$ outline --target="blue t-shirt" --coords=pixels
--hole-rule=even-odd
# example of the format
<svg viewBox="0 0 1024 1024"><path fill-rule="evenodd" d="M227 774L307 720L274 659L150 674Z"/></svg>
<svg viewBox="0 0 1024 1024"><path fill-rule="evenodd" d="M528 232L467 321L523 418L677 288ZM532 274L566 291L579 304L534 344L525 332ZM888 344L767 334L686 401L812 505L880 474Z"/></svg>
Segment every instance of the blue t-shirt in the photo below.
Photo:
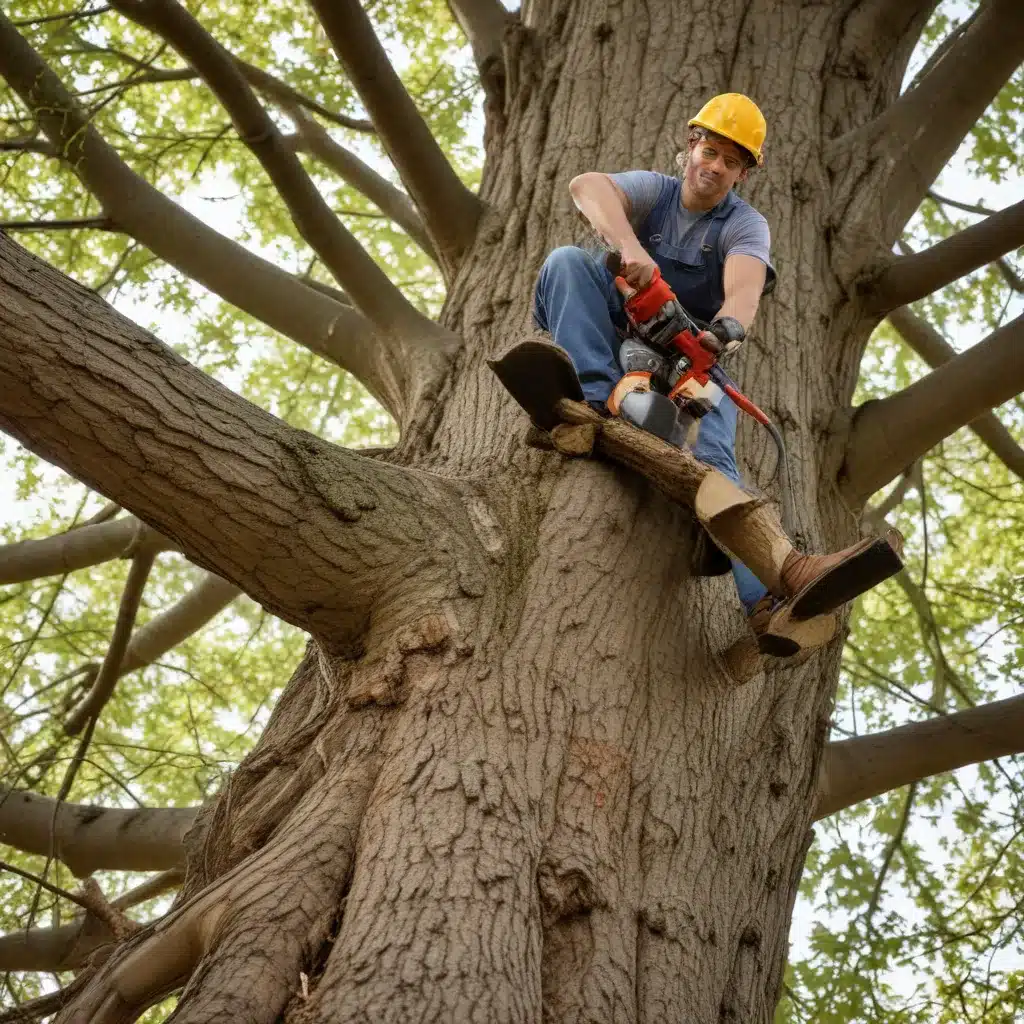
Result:
<svg viewBox="0 0 1024 1024"><path fill-rule="evenodd" d="M739 254L752 256L762 261L767 268L766 291L770 290L776 275L770 261L770 230L764 217L752 207L744 203L739 205L725 221L719 236L719 254L723 264L729 255ZM635 170L608 175L630 200L630 224L636 231L655 207L664 187L676 179L657 172ZM675 206L676 219L671 231L667 233L680 248L689 234L700 224L707 224L711 211L689 211L680 203Z"/></svg>

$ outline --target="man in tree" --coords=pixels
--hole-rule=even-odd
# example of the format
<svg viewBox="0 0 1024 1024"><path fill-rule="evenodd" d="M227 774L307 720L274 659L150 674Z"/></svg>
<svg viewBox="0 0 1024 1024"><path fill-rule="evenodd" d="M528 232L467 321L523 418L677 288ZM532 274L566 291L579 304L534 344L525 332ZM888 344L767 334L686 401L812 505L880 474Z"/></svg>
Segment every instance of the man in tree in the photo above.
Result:
<svg viewBox="0 0 1024 1024"><path fill-rule="evenodd" d="M593 228L623 258L620 274L632 289L645 289L659 272L682 305L703 329L698 341L718 355L738 347L755 317L761 295L774 288L775 272L770 263L770 232L765 218L732 190L755 167L763 166L766 122L758 106L744 94L728 93L712 97L688 124L687 151L676 156L682 179L640 169L614 174L587 171L569 183L574 203ZM587 402L603 414L619 415L621 402L629 392L651 389L651 372L625 372L618 355L627 317L614 277L597 255L581 247L565 246L554 250L544 263L536 285L534 318L573 359ZM832 556L805 556L790 550L781 588L733 556L732 569L737 591L762 652L784 656L828 641L834 630L825 628L796 637L790 617L795 596L810 586L822 592L814 603L816 613L823 616L900 569L900 561L873 541L864 541ZM693 454L734 483L741 482L735 454L737 406L718 388L716 402L700 420Z"/></svg>

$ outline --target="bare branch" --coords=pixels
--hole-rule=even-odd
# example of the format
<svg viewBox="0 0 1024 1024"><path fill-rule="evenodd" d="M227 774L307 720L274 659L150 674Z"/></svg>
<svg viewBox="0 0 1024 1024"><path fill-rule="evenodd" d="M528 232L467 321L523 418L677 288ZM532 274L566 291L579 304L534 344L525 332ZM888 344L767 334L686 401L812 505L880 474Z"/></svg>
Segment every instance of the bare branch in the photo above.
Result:
<svg viewBox="0 0 1024 1024"><path fill-rule="evenodd" d="M86 8L44 16L20 19L12 23L17 27L29 27L56 21L73 22L97 16L112 9L107 5L101 5L94 8Z"/></svg>
<svg viewBox="0 0 1024 1024"><path fill-rule="evenodd" d="M22 931L0 936L0 970L13 971L49 971L74 970L82 966L90 955L100 946L111 941L113 937L109 929L90 914L57 928ZM183 871L179 866L155 876L111 902L111 906L119 910L128 909L178 887L183 879Z"/></svg>
<svg viewBox="0 0 1024 1024"><path fill-rule="evenodd" d="M969 24L918 84L903 95L875 120L835 141L830 149L829 164L837 168L854 153L889 168L885 180L872 176L869 197L861 198L878 206L878 195L885 195L886 203L880 239L884 246L896 238L943 167L1024 58L1024 6L1016 0L987 0Z"/></svg>
<svg viewBox="0 0 1024 1024"><path fill-rule="evenodd" d="M862 289L866 311L882 313L925 297L1024 244L1024 199L920 252L896 258L876 277Z"/></svg>
<svg viewBox="0 0 1024 1024"><path fill-rule="evenodd" d="M27 853L57 857L79 878L101 870L160 871L179 867L183 859L182 840L195 816L196 808L154 808L120 809L57 802L50 798L25 791L0 788L0 842Z"/></svg>
<svg viewBox="0 0 1024 1024"><path fill-rule="evenodd" d="M948 224L952 220L945 211L943 206L950 206L971 213L987 216L991 216L996 212L980 205L967 204L938 195L934 190L929 190L928 197L936 204L937 208ZM1024 279L1016 271L1004 256L994 261L996 266L1007 285L1017 293L1024 293Z"/></svg>
<svg viewBox="0 0 1024 1024"><path fill-rule="evenodd" d="M503 98L503 89L505 76L502 44L505 31L516 17L497 0L447 0L453 16L469 41L484 89L493 102L500 102Z"/></svg>
<svg viewBox="0 0 1024 1024"><path fill-rule="evenodd" d="M907 344L933 369L947 363L959 354L934 327L907 307L901 307L890 312L888 319ZM1024 451L994 413L990 411L982 414L968 424L990 450L1013 472L1024 480Z"/></svg>
<svg viewBox="0 0 1024 1024"><path fill-rule="evenodd" d="M319 115L328 121L346 129L373 134L375 130L372 121L337 113L327 108L266 71L237 58L233 58L249 83L255 88L284 107L297 106Z"/></svg>
<svg viewBox="0 0 1024 1024"><path fill-rule="evenodd" d="M856 411L839 480L840 488L849 504L856 506L948 435L1024 390L1024 359L1021 352L1024 339L1024 316L1020 316L902 391L882 400L865 403Z"/></svg>
<svg viewBox="0 0 1024 1024"><path fill-rule="evenodd" d="M34 134L13 139L0 139L0 152L32 152L51 157L58 155L50 143Z"/></svg>
<svg viewBox="0 0 1024 1024"><path fill-rule="evenodd" d="M206 573L200 582L168 610L155 618L133 634L125 652L118 674L122 676L151 664L203 627L239 596L241 590L212 573Z"/></svg>
<svg viewBox="0 0 1024 1024"><path fill-rule="evenodd" d="M69 735L78 735L89 720L96 719L113 694L116 682L121 674L121 666L142 598L142 594L152 568L155 556L148 552L141 552L134 556L121 599L112 638L100 669L87 696L65 723L65 732Z"/></svg>
<svg viewBox="0 0 1024 1024"><path fill-rule="evenodd" d="M373 121L381 140L425 222L449 278L475 237L483 203L459 180L391 65L359 0L312 0L312 5Z"/></svg>
<svg viewBox="0 0 1024 1024"><path fill-rule="evenodd" d="M71 892L53 884L41 877L0 859L0 870L17 875L35 884L57 896L65 899L87 910L91 909L89 902L79 894Z"/></svg>
<svg viewBox="0 0 1024 1024"><path fill-rule="evenodd" d="M385 364L368 320L352 308L341 305L205 225L170 200L132 171L99 135L55 75L0 11L0 72L38 120L57 151L100 202L106 214L122 229L171 265L262 322L355 374L392 412L402 411L402 397L396 386L396 372Z"/></svg>
<svg viewBox="0 0 1024 1024"><path fill-rule="evenodd" d="M95 217L62 219L15 221L0 222L0 229L12 232L32 232L39 231L88 229L109 231L116 229L112 220L104 215Z"/></svg>
<svg viewBox="0 0 1024 1024"><path fill-rule="evenodd" d="M366 164L357 156L339 144L312 118L306 115L298 108L293 107L288 110L296 125L297 133L286 140L296 149L308 152L326 165L347 183L367 197L400 227L433 259L437 257L422 219L409 197Z"/></svg>
<svg viewBox="0 0 1024 1024"><path fill-rule="evenodd" d="M74 571L114 559L129 557L143 548L154 553L174 549L174 542L159 535L132 516L94 525L85 525L65 533L37 540L30 540L0 547L0 586Z"/></svg>
<svg viewBox="0 0 1024 1024"><path fill-rule="evenodd" d="M420 323L425 318L406 299L331 210L274 123L254 95L231 55L175 0L114 0L112 6L125 16L163 37L197 70L228 113L242 140L258 159L284 201L299 232L354 301L357 307L380 327L391 328Z"/></svg>
<svg viewBox="0 0 1024 1024"><path fill-rule="evenodd" d="M823 765L822 792L816 814L816 818L822 818L859 802L908 784L970 764L1024 751L1024 696L1019 696L948 715L906 725L880 733L827 744Z"/></svg>
<svg viewBox="0 0 1024 1024"><path fill-rule="evenodd" d="M331 643L345 645L361 630L378 596L408 577L411 558L429 578L448 579L457 560L482 558L467 517L460 484L358 455L293 428L226 389L84 289L8 239L0 235L0 360L6 371L0 395L0 426L41 456L62 467L177 542L187 558L234 583L270 611ZM451 539L425 557L420 538L440 532Z"/></svg>

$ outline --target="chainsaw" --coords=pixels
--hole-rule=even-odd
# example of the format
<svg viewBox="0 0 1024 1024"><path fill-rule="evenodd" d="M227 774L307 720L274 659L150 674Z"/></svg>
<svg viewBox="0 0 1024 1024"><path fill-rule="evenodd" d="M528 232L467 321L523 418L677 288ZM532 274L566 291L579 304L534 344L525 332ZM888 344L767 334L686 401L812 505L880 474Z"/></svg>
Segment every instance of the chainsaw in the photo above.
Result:
<svg viewBox="0 0 1024 1024"><path fill-rule="evenodd" d="M683 307L656 265L650 284L636 291L619 274L622 264L620 253L610 252L605 261L623 298L629 328L618 353L624 377L608 405L619 404L612 411L680 447L688 442L693 424L718 405L724 393L739 409L757 421L770 433L777 450L775 478L780 478L784 526L793 527L792 494L787 455L782 435L766 413L744 394L719 365L719 358L737 350L746 335L741 324L730 316L718 319L711 330L703 329ZM672 404L672 412L658 400L628 400L632 395L646 392L667 397Z"/></svg>

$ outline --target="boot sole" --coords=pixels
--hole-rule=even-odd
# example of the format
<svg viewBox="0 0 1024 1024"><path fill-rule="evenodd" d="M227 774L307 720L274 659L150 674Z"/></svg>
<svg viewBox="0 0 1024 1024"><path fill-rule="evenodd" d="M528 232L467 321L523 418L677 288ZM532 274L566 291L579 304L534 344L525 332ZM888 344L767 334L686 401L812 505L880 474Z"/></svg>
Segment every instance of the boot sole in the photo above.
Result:
<svg viewBox="0 0 1024 1024"><path fill-rule="evenodd" d="M771 656L781 658L791 657L802 649L800 644L788 637L766 633L760 635L757 639L757 646L760 653Z"/></svg>
<svg viewBox="0 0 1024 1024"><path fill-rule="evenodd" d="M879 538L852 558L836 566L809 584L793 598L791 615L795 619L806 619L835 610L898 572L902 567L901 559L885 539Z"/></svg>

